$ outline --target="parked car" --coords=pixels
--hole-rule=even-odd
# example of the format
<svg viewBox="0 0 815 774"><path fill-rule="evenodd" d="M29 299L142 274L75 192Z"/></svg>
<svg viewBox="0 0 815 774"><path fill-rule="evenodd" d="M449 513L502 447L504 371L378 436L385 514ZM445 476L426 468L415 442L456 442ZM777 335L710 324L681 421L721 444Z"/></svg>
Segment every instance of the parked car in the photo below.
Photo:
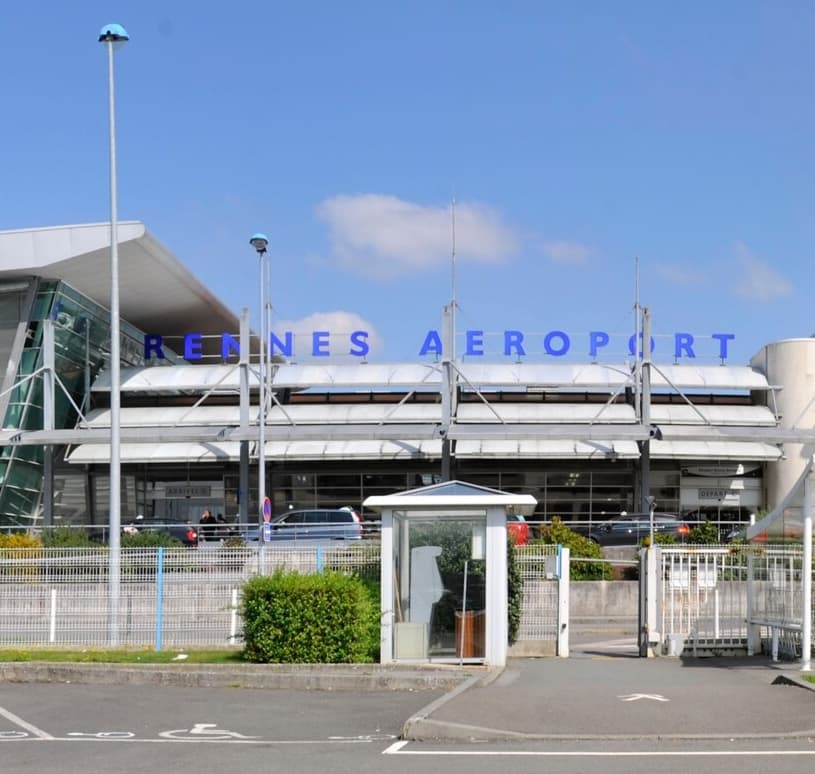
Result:
<svg viewBox="0 0 815 774"><path fill-rule="evenodd" d="M124 535L148 532L157 532L165 534L178 540L186 546L198 546L199 534L196 526L182 520L138 518L121 528Z"/></svg>
<svg viewBox="0 0 815 774"><path fill-rule="evenodd" d="M630 513L620 515L611 519L576 528L575 531L602 546L635 546L650 535L650 513ZM687 539L690 531L689 526L675 515L663 513L655 513L653 519L654 535L672 535L681 542Z"/></svg>
<svg viewBox="0 0 815 774"><path fill-rule="evenodd" d="M522 515L518 514L514 514L507 517L507 531L514 540L515 546L522 546L527 544L530 536L530 527Z"/></svg>
<svg viewBox="0 0 815 774"><path fill-rule="evenodd" d="M269 542L288 540L358 540L362 538L364 530L359 514L351 508L345 507L337 509L315 509L293 510L274 517L270 523ZM258 541L258 528L248 530L245 536L246 541Z"/></svg>

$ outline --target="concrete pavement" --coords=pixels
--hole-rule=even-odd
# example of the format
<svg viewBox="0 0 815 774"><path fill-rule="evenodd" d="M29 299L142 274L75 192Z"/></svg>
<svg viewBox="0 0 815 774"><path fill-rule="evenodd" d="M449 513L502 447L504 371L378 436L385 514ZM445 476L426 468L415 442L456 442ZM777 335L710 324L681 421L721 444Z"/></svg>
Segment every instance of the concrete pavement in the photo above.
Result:
<svg viewBox="0 0 815 774"><path fill-rule="evenodd" d="M518 740L679 739L815 737L815 685L803 682L789 663L782 669L763 658L688 659L584 656L566 659L521 659L510 662L506 668L484 677L472 677L407 720L403 737L414 740Z"/></svg>
<svg viewBox="0 0 815 774"><path fill-rule="evenodd" d="M815 737L815 685L803 682L795 664L774 664L764 657L687 659L671 658L642 659L631 656L578 655L572 658L514 659L504 669L429 665L133 665L33 663L0 663L0 682L62 682L129 685L140 684L319 691L426 691L440 694L404 723L403 738L414 740L460 740L737 739Z"/></svg>

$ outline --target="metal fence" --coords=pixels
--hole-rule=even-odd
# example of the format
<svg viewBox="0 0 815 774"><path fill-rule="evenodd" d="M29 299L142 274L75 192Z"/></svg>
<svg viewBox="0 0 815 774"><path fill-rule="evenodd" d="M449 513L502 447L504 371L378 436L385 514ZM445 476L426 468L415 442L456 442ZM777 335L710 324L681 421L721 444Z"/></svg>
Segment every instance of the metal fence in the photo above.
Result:
<svg viewBox="0 0 815 774"><path fill-rule="evenodd" d="M179 548L121 549L118 615L115 620L116 644L125 647L175 648L240 646L243 625L240 609L240 591L243 583L255 574L269 574L279 569L310 573L328 569L352 572L376 580L380 573L380 542L360 541L352 545L332 546L301 544L256 546L235 548L214 544L193 549ZM105 647L111 644L112 621L109 606L109 555L106 549L26 548L0 550L0 647ZM518 548L516 553L524 584L520 639L533 640L555 639L557 634L557 582L552 576L557 546L533 546Z"/></svg>
<svg viewBox="0 0 815 774"><path fill-rule="evenodd" d="M348 570L369 577L379 577L379 543L363 543L338 548L306 545L199 549L121 549L118 615L113 620L109 611L109 554L103 549L6 549L0 552L0 647L99 647L111 644L110 634L115 622L116 644L126 647L227 647L241 644L240 588L247 579L258 573L268 574L279 568L311 573L325 569Z"/></svg>
<svg viewBox="0 0 815 774"><path fill-rule="evenodd" d="M556 641L558 633L558 545L527 544L516 548L516 563L522 579L523 592L521 618L517 641Z"/></svg>
<svg viewBox="0 0 815 774"><path fill-rule="evenodd" d="M793 658L801 656L800 635L804 616L802 594L802 549L794 546L731 545L722 546L663 546L661 580L661 631L670 652L672 638L697 651L724 651L731 649L754 651L762 649L772 652L773 657L783 655Z"/></svg>
<svg viewBox="0 0 815 774"><path fill-rule="evenodd" d="M799 546L756 546L747 557L751 582L747 616L749 643L751 652L761 648L769 651L774 659L781 657L798 658L802 656L802 633L804 617L807 613L811 616L811 623L815 625L815 617L812 610L805 612L803 604L803 549Z"/></svg>

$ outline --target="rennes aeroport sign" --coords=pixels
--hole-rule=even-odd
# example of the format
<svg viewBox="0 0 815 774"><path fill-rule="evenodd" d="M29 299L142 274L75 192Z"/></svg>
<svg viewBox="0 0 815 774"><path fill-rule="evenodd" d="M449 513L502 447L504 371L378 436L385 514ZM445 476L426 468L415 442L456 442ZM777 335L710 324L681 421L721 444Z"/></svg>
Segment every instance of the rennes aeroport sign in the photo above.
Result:
<svg viewBox="0 0 815 774"><path fill-rule="evenodd" d="M338 336L328 331L314 331L297 337L301 342L304 337L310 343L310 352L295 351L295 333L287 330L280 339L274 332L269 335L269 351L272 356L279 355L290 358L308 356L314 357L347 356L366 358L370 352L369 331L357 330ZM528 354L542 354L554 357L563 357L571 353L575 344L569 334L558 329L528 337L519 330L506 330L499 334L503 341L502 354L507 357L522 357ZM463 355L470 357L482 357L496 352L487 353L486 334L483 330L465 330ZM696 343L693 333L673 333L673 359L696 358ZM587 346L586 355L594 361L612 341L612 335L603 331L590 331L582 343ZM203 359L204 335L197 333L183 335L183 348L180 353L188 362ZM429 330L418 351L419 357L444 355L441 334L435 330ZM153 358L164 359L164 336L147 333L144 338L144 358L148 361ZM736 338L734 333L714 333L707 337L717 343L718 353L704 353L725 360L728 356L728 344ZM239 340L234 336L225 332L221 337L221 356L224 360L240 354ZM635 355L635 336L631 335L627 342L628 354ZM650 342L651 353L657 348L653 337Z"/></svg>

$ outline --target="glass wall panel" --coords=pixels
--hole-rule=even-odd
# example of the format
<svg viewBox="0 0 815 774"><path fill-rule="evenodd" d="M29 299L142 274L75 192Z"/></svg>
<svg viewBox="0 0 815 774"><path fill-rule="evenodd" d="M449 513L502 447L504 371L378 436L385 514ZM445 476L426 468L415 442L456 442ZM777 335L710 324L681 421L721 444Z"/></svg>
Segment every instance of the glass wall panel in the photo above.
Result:
<svg viewBox="0 0 815 774"><path fill-rule="evenodd" d="M422 658L446 660L483 658L485 642L486 570L483 541L479 537L486 532L486 516L454 516L438 513L407 516L395 514L394 522L395 569L394 604L395 616L394 639L394 658Z"/></svg>

